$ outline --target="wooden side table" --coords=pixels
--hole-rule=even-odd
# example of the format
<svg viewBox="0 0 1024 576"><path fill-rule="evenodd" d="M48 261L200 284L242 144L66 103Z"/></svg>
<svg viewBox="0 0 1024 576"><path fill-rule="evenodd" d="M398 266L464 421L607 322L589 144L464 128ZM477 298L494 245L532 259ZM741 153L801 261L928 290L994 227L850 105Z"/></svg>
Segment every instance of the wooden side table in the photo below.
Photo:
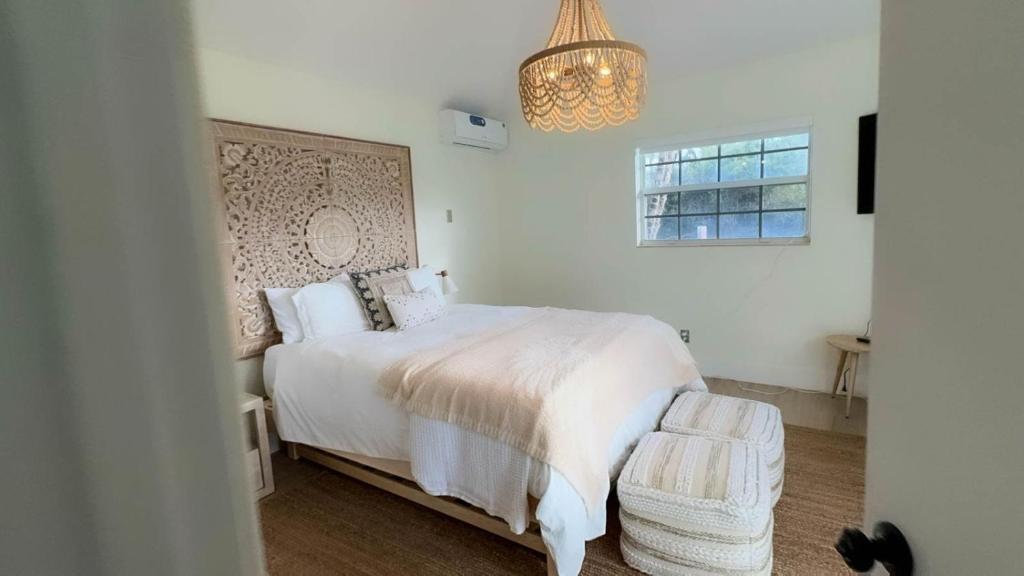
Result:
<svg viewBox="0 0 1024 576"><path fill-rule="evenodd" d="M850 376L847 387L846 409L845 414L848 419L856 382L859 354L870 352L870 344L858 341L857 336L847 335L830 335L825 338L827 343L840 351L840 357L836 373L832 394L833 398L836 396L840 382L845 371L846 365L849 364Z"/></svg>
<svg viewBox="0 0 1024 576"><path fill-rule="evenodd" d="M246 454L247 468L257 500L274 492L274 483L271 462L268 433L263 398L252 394L243 393L240 406L246 428L246 438L249 443Z"/></svg>

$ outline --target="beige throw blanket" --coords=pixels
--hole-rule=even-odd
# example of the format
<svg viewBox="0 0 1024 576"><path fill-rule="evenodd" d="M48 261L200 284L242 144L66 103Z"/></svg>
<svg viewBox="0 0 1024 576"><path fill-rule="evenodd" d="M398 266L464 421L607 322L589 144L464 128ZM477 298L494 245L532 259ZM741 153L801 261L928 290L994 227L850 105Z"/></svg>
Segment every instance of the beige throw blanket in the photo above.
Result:
<svg viewBox="0 0 1024 576"><path fill-rule="evenodd" d="M580 494L589 511L602 504L609 485L608 448L617 429L647 396L660 389L685 385L699 377L693 358L671 327L650 317L545 308L535 309L487 331L411 355L387 368L379 381L387 397L415 414L452 423L507 443L556 468Z"/></svg>

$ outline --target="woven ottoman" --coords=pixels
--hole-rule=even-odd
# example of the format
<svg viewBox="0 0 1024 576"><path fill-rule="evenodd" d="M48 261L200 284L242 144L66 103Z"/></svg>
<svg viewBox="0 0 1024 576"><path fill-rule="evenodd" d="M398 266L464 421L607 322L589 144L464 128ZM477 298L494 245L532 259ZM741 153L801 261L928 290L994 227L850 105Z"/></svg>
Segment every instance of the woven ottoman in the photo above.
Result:
<svg viewBox="0 0 1024 576"><path fill-rule="evenodd" d="M626 563L643 572L654 575L770 575L772 566L772 542L773 520L767 466L761 450L747 443L655 432L643 437L620 474L617 485L622 531L620 546Z"/></svg>
<svg viewBox="0 0 1024 576"><path fill-rule="evenodd" d="M676 399L661 422L661 430L671 433L745 442L761 449L766 457L770 480L773 506L781 496L784 476L784 431L781 415L777 407L762 402L702 392L685 392Z"/></svg>

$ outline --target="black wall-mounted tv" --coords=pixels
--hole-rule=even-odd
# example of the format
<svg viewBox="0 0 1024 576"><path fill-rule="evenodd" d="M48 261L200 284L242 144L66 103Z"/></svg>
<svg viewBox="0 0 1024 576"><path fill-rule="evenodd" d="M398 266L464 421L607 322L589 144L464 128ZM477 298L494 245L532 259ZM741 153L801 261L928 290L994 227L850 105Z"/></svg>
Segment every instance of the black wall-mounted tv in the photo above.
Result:
<svg viewBox="0 0 1024 576"><path fill-rule="evenodd" d="M859 120L859 148L858 181L857 214L873 214L875 202L875 178L876 156L877 126L877 113L861 116Z"/></svg>

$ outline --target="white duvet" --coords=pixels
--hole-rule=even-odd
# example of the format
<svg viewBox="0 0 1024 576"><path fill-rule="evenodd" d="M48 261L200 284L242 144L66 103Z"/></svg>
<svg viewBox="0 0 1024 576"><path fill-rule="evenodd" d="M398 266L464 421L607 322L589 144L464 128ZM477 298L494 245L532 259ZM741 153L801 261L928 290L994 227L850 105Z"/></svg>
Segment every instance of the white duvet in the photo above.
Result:
<svg viewBox="0 0 1024 576"><path fill-rule="evenodd" d="M377 378L389 364L414 352L483 330L507 318L523 313L527 308L471 305L451 305L445 317L406 331L361 332L309 342L275 346L267 351L264 368L265 386L275 402L275 423L283 440L381 458L410 461L414 478L427 493L458 497L504 519L515 533L522 533L529 524L528 494L538 499L536 515L544 540L561 576L578 574L582 565L586 541L605 534L605 507L586 510L582 499L556 469L498 441L448 423L410 415L384 399L377 386ZM632 447L645 433L654 429L673 398L674 390L662 390L651 395L617 431L609 449L610 475L618 474ZM679 387L704 390L704 383L699 380Z"/></svg>

